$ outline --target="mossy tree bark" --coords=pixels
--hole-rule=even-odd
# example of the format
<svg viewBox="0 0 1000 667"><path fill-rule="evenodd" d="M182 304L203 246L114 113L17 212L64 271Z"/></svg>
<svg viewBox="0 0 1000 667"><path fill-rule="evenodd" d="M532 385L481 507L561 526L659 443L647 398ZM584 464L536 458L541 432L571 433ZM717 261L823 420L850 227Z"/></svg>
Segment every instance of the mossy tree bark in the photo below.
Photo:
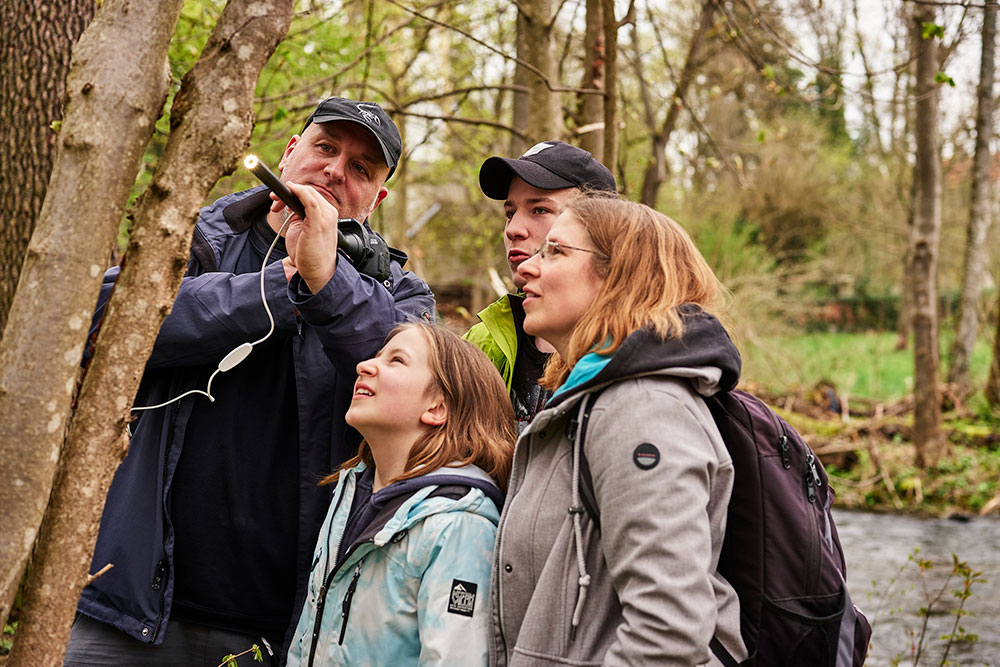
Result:
<svg viewBox="0 0 1000 667"><path fill-rule="evenodd" d="M248 145L253 121L253 93L259 73L288 29L293 13L293 0L229 0L196 65L185 75L171 111L171 134L151 185L137 206L136 221L116 288L107 306L94 354L84 377L27 582L23 613L8 667L61 664L79 593L85 584L106 494L126 446L125 426L144 368L162 321L169 312L187 264L192 229L202 202L221 175L231 172ZM137 52L164 65L166 49L182 1L149 3L149 21L138 25L119 23L145 15L145 4L106 1L94 25L106 11L119 21L101 25L102 44L116 49L124 30L133 33L142 44L131 44L133 59ZM116 145L101 145L99 149L117 157ZM114 212L119 217L126 201L123 195ZM157 79L151 76L145 87L160 88ZM113 12L128 4L129 12ZM122 126L108 126L120 134Z"/></svg>

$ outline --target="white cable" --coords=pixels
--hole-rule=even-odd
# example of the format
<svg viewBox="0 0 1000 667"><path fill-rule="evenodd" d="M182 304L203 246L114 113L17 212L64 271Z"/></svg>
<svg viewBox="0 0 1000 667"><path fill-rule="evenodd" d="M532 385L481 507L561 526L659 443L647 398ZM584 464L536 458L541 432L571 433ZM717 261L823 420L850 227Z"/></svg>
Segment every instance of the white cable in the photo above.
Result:
<svg viewBox="0 0 1000 667"><path fill-rule="evenodd" d="M266 300L264 277L264 273L269 257L285 229L291 216L290 212L286 207L286 215L283 223L265 254L260 273L260 290L261 300L269 321L269 331L261 338L253 342L245 342L235 348L225 355L219 363L217 368L210 377L204 391L196 389L190 390L174 398L153 406L132 407L131 411L143 411L161 408L193 394L202 395L208 398L211 403L216 399L211 395L211 384L218 373L230 370L243 361L249 354L253 348L267 340L273 333L275 329L274 319ZM130 424L128 425L129 436L132 436Z"/></svg>

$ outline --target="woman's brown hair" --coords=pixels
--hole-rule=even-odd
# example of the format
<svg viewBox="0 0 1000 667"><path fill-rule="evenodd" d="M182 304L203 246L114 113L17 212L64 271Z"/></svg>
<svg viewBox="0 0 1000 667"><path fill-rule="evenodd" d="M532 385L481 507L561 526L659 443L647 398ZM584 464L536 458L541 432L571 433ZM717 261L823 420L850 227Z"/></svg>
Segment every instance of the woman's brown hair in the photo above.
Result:
<svg viewBox="0 0 1000 667"><path fill-rule="evenodd" d="M388 483L413 478L444 466L457 467L471 463L482 469L494 479L502 491L506 491L516 435L515 418L509 396L501 376L481 350L440 326L414 322L398 325L387 335L386 344L400 332L413 328L420 329L429 343L429 363L433 377L426 392L440 391L447 409L447 421L420 435L411 448L404 473ZM370 466L375 465L368 442L362 441L358 455L344 463L340 470L323 479L321 485L337 482L340 471L352 468L362 462Z"/></svg>
<svg viewBox="0 0 1000 667"><path fill-rule="evenodd" d="M568 202L564 210L570 212L588 235L593 247L602 255L590 255L593 269L604 282L593 304L577 323L570 337L567 360L552 354L540 384L552 390L562 384L572 368L585 354L594 351L609 355L615 352L633 331L649 326L664 339L681 337L684 326L677 307L685 303L699 305L704 311L718 315L726 298L726 291L689 236L679 224L648 206L608 196L580 196Z"/></svg>

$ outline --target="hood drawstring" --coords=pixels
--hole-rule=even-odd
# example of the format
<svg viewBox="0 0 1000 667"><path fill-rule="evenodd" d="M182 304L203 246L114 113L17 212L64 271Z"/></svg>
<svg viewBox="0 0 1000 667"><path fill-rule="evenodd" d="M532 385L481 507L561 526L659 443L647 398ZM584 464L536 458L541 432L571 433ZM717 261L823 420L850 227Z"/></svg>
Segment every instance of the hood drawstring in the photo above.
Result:
<svg viewBox="0 0 1000 667"><path fill-rule="evenodd" d="M572 504L568 509L573 521L573 533L579 577L578 582L577 599L571 622L570 641L574 641L577 628L580 622L583 608L591 578L586 569L583 547L581 516L585 510L581 503L580 490L580 461L581 453L579 443L582 419L587 410L587 406L593 395L588 393L580 402L580 409L572 429L572 473L571 492Z"/></svg>

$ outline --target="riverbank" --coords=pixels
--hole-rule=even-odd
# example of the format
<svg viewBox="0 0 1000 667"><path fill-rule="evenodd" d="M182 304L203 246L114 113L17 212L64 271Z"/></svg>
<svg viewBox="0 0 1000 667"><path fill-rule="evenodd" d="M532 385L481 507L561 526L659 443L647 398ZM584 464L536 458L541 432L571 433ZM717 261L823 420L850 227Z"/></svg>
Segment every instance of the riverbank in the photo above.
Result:
<svg viewBox="0 0 1000 667"><path fill-rule="evenodd" d="M747 387L766 401L799 432L824 463L840 508L941 517L1000 513L998 482L1000 478L1000 420L974 403L963 403L945 392L948 410L943 414L943 433L946 440L945 453L937 467L921 470L914 465L916 451L912 443L913 405L909 398L887 403L855 398L851 401L836 395L830 387L819 385L810 390L781 395L768 395L758 387Z"/></svg>

